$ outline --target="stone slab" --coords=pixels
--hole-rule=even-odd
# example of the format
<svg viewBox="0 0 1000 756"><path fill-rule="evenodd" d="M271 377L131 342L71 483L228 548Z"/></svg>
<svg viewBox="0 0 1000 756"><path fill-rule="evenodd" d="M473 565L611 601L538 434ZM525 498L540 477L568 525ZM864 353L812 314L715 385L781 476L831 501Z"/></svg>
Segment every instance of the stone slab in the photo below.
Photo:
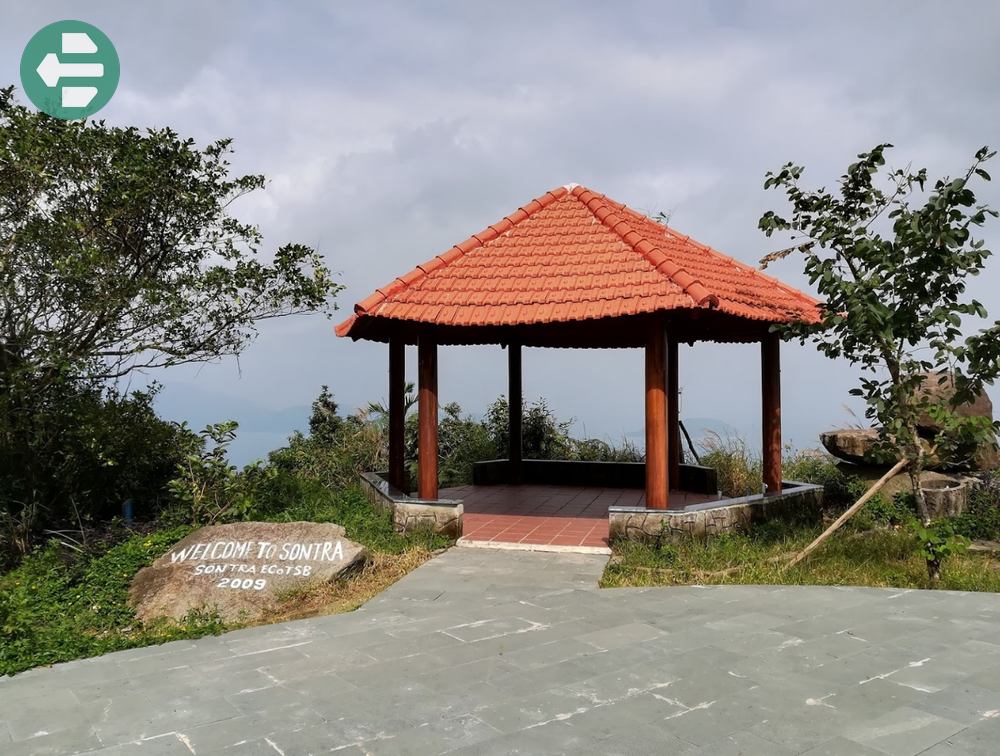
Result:
<svg viewBox="0 0 1000 756"><path fill-rule="evenodd" d="M606 557L453 549L431 560L355 612L233 632L222 636L117 653L0 679L0 698L11 741L0 738L0 753L196 753L200 756L242 753L400 753L749 754L993 754L1000 739L1000 647L992 643L1000 614L997 595L830 587L736 586L601 590L596 588Z"/></svg>

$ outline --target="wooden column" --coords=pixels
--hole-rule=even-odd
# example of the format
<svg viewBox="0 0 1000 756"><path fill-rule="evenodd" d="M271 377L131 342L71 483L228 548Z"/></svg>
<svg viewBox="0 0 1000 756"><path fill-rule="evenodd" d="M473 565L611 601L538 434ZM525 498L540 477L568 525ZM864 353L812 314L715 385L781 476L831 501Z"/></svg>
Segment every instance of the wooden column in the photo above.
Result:
<svg viewBox="0 0 1000 756"><path fill-rule="evenodd" d="M522 441L522 361L521 344L511 342L508 346L508 362L509 384L508 398L509 410L509 447L508 454L510 483L521 483Z"/></svg>
<svg viewBox="0 0 1000 756"><path fill-rule="evenodd" d="M437 356L436 343L433 337L427 334L421 334L418 344L418 496L422 499L438 499L438 406L437 383Z"/></svg>
<svg viewBox="0 0 1000 756"><path fill-rule="evenodd" d="M654 322L651 326L645 350L645 427L646 449L646 507L654 509L666 509L669 503L667 402L666 333L662 322Z"/></svg>
<svg viewBox="0 0 1000 756"><path fill-rule="evenodd" d="M409 492L405 465L405 344L401 337L391 337L389 344L389 482L402 492Z"/></svg>
<svg viewBox="0 0 1000 756"><path fill-rule="evenodd" d="M680 476L681 452L679 417L679 383L678 342L672 335L668 334L667 347L667 418L668 440L667 444L668 452L668 480L675 487L679 486Z"/></svg>
<svg viewBox="0 0 1000 756"><path fill-rule="evenodd" d="M779 336L768 333L761 342L762 392L762 429L763 478L766 493L780 493L782 489L782 459L780 377Z"/></svg>

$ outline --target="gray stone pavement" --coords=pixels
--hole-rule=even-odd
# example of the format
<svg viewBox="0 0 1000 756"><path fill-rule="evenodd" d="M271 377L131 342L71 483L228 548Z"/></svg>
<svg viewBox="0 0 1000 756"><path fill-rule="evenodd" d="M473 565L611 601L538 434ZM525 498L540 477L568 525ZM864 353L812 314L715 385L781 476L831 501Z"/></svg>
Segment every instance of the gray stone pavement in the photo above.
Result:
<svg viewBox="0 0 1000 756"><path fill-rule="evenodd" d="M344 753L579 754L1000 754L1000 595L842 588L732 587L599 590L596 585L605 557L455 548L421 567L357 612L229 633L224 636L118 653L0 679L0 754L316 754L339 750Z"/></svg>

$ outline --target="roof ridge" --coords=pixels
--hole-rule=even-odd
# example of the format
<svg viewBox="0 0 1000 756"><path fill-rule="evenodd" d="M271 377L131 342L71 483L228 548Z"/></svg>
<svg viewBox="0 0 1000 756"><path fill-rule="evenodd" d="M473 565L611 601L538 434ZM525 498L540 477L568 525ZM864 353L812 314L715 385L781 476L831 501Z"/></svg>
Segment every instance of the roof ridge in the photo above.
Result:
<svg viewBox="0 0 1000 756"><path fill-rule="evenodd" d="M605 196L581 186L575 186L571 193L594 214L597 219L616 234L630 247L641 254L656 270L677 286L694 301L697 306L717 307L719 303L718 296L709 291L697 278L672 261L662 249L633 228L628 222L607 205L609 201ZM622 205L622 209L629 210L626 205Z"/></svg>
<svg viewBox="0 0 1000 756"><path fill-rule="evenodd" d="M378 289L370 296L356 304L354 308L355 315L367 313L404 289L425 278L433 272L450 264L473 250L480 248L569 193L569 186L561 186L549 191L521 207L516 211L435 257L417 266L408 273L398 277L385 286Z"/></svg>

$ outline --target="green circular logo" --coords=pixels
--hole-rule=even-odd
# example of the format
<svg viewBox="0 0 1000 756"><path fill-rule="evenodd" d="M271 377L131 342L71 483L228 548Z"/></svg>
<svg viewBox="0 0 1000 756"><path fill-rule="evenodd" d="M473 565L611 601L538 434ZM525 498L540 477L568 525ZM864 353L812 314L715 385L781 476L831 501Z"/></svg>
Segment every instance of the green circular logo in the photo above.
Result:
<svg viewBox="0 0 1000 756"><path fill-rule="evenodd" d="M114 45L104 33L92 25L77 20L63 20L45 26L30 39L21 57L20 74L24 91L35 106L52 116L62 119L78 119L88 117L106 105L116 90L120 75L120 62Z"/></svg>

